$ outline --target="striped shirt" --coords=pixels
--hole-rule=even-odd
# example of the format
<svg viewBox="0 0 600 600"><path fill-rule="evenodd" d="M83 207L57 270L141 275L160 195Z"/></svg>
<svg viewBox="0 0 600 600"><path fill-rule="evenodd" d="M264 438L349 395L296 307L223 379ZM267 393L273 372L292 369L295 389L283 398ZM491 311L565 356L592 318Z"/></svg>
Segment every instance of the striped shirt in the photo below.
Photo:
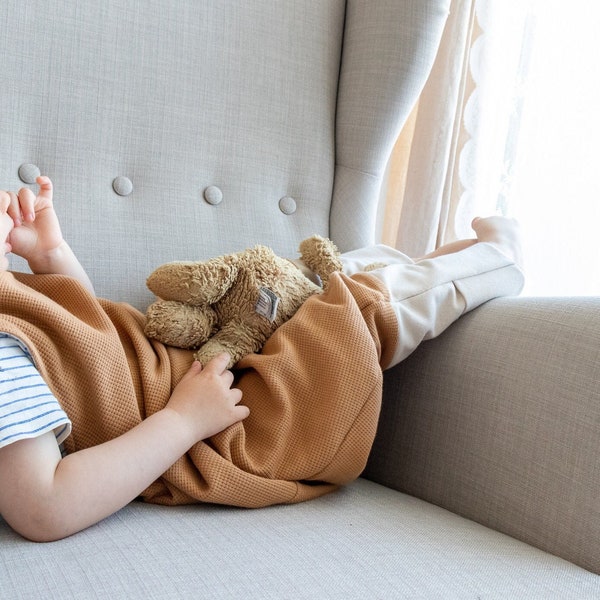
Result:
<svg viewBox="0 0 600 600"><path fill-rule="evenodd" d="M36 437L53 430L60 445L71 432L71 422L39 373L27 348L18 339L0 332L0 448L19 440Z"/></svg>

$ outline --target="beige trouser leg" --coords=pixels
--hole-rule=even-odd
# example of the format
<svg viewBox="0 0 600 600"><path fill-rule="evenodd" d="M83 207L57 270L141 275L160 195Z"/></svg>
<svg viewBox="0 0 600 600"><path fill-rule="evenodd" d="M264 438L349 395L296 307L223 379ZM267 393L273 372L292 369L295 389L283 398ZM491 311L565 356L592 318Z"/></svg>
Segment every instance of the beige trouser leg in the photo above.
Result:
<svg viewBox="0 0 600 600"><path fill-rule="evenodd" d="M488 243L478 243L462 251L416 262L394 249L380 245L351 252L341 256L346 275L357 273L374 264L386 264L370 271L371 275L378 278L388 291L393 309L398 320L399 332L399 342L388 367L395 365L408 356L422 341L436 337L463 314L492 298L519 294L523 285L522 271L508 258Z"/></svg>

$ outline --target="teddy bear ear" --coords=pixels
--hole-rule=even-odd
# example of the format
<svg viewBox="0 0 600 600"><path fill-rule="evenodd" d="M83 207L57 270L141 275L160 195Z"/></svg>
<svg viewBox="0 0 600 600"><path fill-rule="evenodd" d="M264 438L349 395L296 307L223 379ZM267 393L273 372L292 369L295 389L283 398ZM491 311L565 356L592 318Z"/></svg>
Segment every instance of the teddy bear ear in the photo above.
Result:
<svg viewBox="0 0 600 600"><path fill-rule="evenodd" d="M197 306L208 304L213 304L222 298L236 279L238 272L238 265L234 255L226 255L202 262L176 262L164 264L156 269L147 279L147 286L156 296L165 300L173 300Z"/></svg>

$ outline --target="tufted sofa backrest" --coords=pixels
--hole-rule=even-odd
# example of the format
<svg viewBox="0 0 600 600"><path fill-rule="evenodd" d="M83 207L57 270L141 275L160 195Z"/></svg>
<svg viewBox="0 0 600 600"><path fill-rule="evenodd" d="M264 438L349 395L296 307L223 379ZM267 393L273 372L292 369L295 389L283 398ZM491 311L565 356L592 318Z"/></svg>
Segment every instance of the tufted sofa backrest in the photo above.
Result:
<svg viewBox="0 0 600 600"><path fill-rule="evenodd" d="M54 180L57 209L67 238L91 275L99 295L126 300L143 309L150 298L144 279L156 266L167 261L202 259L264 242L282 255L295 256L299 240L313 233L331 236L344 251L374 241L377 201L388 154L429 73L448 10L449 0L95 0L3 0L0 9L0 189L14 189L31 183L39 170ZM13 267L23 268L15 258Z"/></svg>

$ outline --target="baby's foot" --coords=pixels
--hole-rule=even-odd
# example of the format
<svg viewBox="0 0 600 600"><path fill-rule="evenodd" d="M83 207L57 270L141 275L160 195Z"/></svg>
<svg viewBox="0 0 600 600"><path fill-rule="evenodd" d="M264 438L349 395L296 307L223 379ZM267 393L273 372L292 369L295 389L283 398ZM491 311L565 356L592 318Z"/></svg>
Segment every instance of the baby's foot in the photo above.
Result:
<svg viewBox="0 0 600 600"><path fill-rule="evenodd" d="M472 226L477 236L478 242L486 242L491 244L522 268L523 266L523 260L520 229L518 222L514 219L498 216L493 216L485 218L477 217L472 221Z"/></svg>

